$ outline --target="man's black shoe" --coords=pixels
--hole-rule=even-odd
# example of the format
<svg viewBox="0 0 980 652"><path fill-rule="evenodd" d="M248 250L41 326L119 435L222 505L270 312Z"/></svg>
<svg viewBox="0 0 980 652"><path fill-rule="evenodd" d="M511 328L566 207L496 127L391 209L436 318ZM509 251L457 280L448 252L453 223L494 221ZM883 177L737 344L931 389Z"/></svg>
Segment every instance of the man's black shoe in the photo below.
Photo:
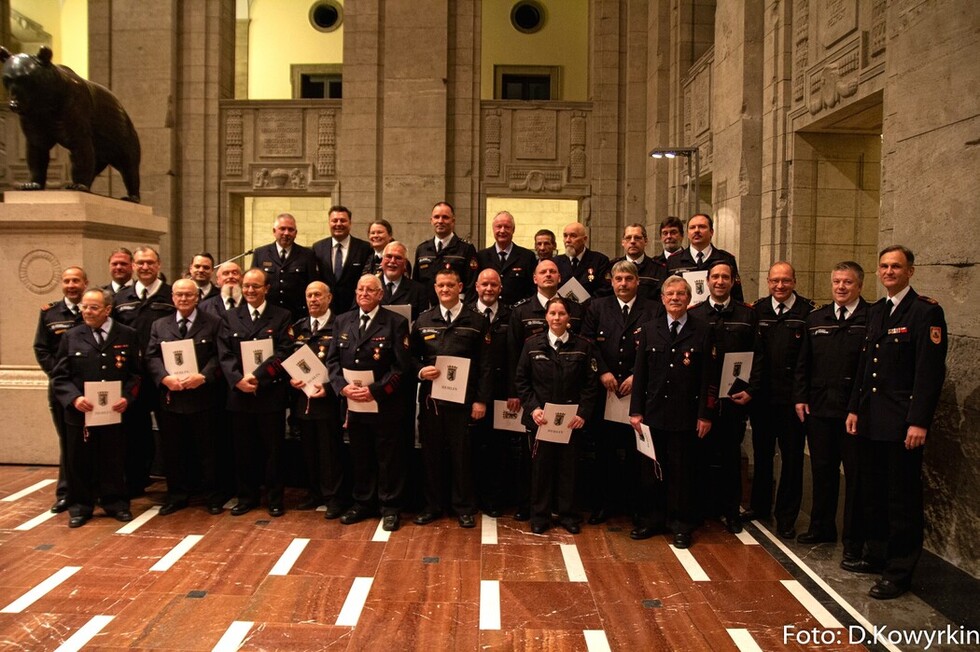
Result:
<svg viewBox="0 0 980 652"><path fill-rule="evenodd" d="M364 508L352 507L340 517L340 522L345 525L352 525L372 517L375 514L370 510Z"/></svg>
<svg viewBox="0 0 980 652"><path fill-rule="evenodd" d="M796 538L796 532L794 527L791 526L787 527L777 527L777 533L780 538L787 540L792 540Z"/></svg>
<svg viewBox="0 0 980 652"><path fill-rule="evenodd" d="M468 529L475 527L475 520L474 515L470 514L460 514L458 517L458 522L460 527Z"/></svg>
<svg viewBox="0 0 980 652"><path fill-rule="evenodd" d="M532 523L531 528L532 533L540 535L548 531L550 524L541 522L543 523Z"/></svg>
<svg viewBox="0 0 980 652"><path fill-rule="evenodd" d="M564 529L571 534L576 535L581 532L581 528L579 524L571 521L565 521L560 523Z"/></svg>
<svg viewBox="0 0 980 652"><path fill-rule="evenodd" d="M70 516L68 527L73 528L77 528L83 526L90 518L86 516Z"/></svg>
<svg viewBox="0 0 980 652"><path fill-rule="evenodd" d="M344 508L340 506L334 505L328 505L325 514L325 520L333 520L341 517L344 513Z"/></svg>
<svg viewBox="0 0 980 652"><path fill-rule="evenodd" d="M186 508L188 505L186 501L177 501L175 502L169 502L164 504L159 510L159 515L163 516L171 514L182 509Z"/></svg>
<svg viewBox="0 0 980 652"><path fill-rule="evenodd" d="M313 510L325 502L320 498L311 496L306 498L295 508L300 511L308 511Z"/></svg>
<svg viewBox="0 0 980 652"><path fill-rule="evenodd" d="M797 538L797 542L804 544L835 543L836 541L836 536L830 536L815 532L808 532L801 533Z"/></svg>
<svg viewBox="0 0 980 652"><path fill-rule="evenodd" d="M277 518L283 516L285 512L283 505L272 505L268 507L268 512L271 517Z"/></svg>
<svg viewBox="0 0 980 652"><path fill-rule="evenodd" d="M587 520L588 524L592 525L596 525L604 523L609 520L609 515L608 511L604 508L600 508L600 509L592 513Z"/></svg>
<svg viewBox="0 0 980 652"><path fill-rule="evenodd" d="M233 516L237 516L244 515L250 511L255 507L251 503L245 502L238 502L230 511Z"/></svg>
<svg viewBox="0 0 980 652"><path fill-rule="evenodd" d="M841 561L840 566L843 570L854 573L878 574L882 572L883 568L880 564L873 563L862 559L845 559Z"/></svg>
<svg viewBox="0 0 980 652"><path fill-rule="evenodd" d="M513 516L514 520L519 521L526 521L530 520L529 510L525 509L518 509Z"/></svg>
<svg viewBox="0 0 980 652"><path fill-rule="evenodd" d="M393 532L398 530L400 526L400 517L396 514L388 514L383 517L382 522L382 529L385 531Z"/></svg>
<svg viewBox="0 0 980 652"><path fill-rule="evenodd" d="M426 511L418 514L413 520L413 523L417 525L425 525L435 521L441 518L441 514L437 512Z"/></svg>
<svg viewBox="0 0 980 652"><path fill-rule="evenodd" d="M54 514L61 513L67 510L69 506L66 498L58 498L49 510Z"/></svg>
<svg viewBox="0 0 980 652"><path fill-rule="evenodd" d="M652 527L635 527L630 533L630 537L635 540L643 540L648 539L654 536L658 533L657 529Z"/></svg>
<svg viewBox="0 0 980 652"><path fill-rule="evenodd" d="M215 504L213 505L209 505L207 508L208 513L212 515L217 515L221 514L224 510L223 506Z"/></svg>
<svg viewBox="0 0 980 652"><path fill-rule="evenodd" d="M111 515L114 519L120 522L129 522L133 520L133 514L128 510L120 510Z"/></svg>
<svg viewBox="0 0 980 652"><path fill-rule="evenodd" d="M897 598L904 594L908 589L890 580L882 579L872 586L869 592L869 596L878 600L885 600Z"/></svg>
<svg viewBox="0 0 980 652"><path fill-rule="evenodd" d="M685 533L675 533L673 540L673 544L675 548L680 549L684 549L689 548L692 544L692 538L691 534Z"/></svg>

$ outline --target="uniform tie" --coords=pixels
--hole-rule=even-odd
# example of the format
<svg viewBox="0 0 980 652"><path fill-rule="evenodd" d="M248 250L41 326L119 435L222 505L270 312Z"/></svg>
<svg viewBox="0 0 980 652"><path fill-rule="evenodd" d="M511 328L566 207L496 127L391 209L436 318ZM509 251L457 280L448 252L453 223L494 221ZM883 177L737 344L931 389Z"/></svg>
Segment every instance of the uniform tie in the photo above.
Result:
<svg viewBox="0 0 980 652"><path fill-rule="evenodd" d="M70 311L72 314L73 318L77 319L79 316L80 312L77 305L70 307Z"/></svg>
<svg viewBox="0 0 980 652"><path fill-rule="evenodd" d="M180 319L178 323L178 327L179 333L182 338L186 337L188 330L188 319Z"/></svg>
<svg viewBox="0 0 980 652"><path fill-rule="evenodd" d="M364 314L361 318L361 325L359 331L362 336L365 332L367 327L370 320L370 315Z"/></svg>
<svg viewBox="0 0 980 652"><path fill-rule="evenodd" d="M507 256L507 252L505 251L499 251L498 253L500 261L500 264L503 265L506 261Z"/></svg>
<svg viewBox="0 0 980 652"><path fill-rule="evenodd" d="M394 283L390 281L388 281L386 285L386 295L389 300L393 295L394 291Z"/></svg>
<svg viewBox="0 0 980 652"><path fill-rule="evenodd" d="M847 314L847 310L846 306L841 306L839 309L839 313L838 322L842 324L845 322Z"/></svg>
<svg viewBox="0 0 980 652"><path fill-rule="evenodd" d="M624 304L622 308L622 313L624 321L628 320L629 312L630 312L629 305L625 304Z"/></svg>
<svg viewBox="0 0 980 652"><path fill-rule="evenodd" d="M280 264L285 264L287 257L287 250L284 248L280 250L279 260L280 259Z"/></svg>
<svg viewBox="0 0 980 652"><path fill-rule="evenodd" d="M436 250L437 254L441 253L441 252L443 248L443 244L441 240L438 240L436 246Z"/></svg>
<svg viewBox="0 0 980 652"><path fill-rule="evenodd" d="M484 314L488 321L492 322L493 318L493 312L491 308L487 307L484 311Z"/></svg>
<svg viewBox="0 0 980 652"><path fill-rule="evenodd" d="M445 317L445 322L447 327L449 327L452 323L452 314L450 310L446 310Z"/></svg>
<svg viewBox="0 0 980 652"><path fill-rule="evenodd" d="M93 334L98 346L101 347L104 345L103 329L99 328L97 329L93 329Z"/></svg>
<svg viewBox="0 0 980 652"><path fill-rule="evenodd" d="M785 308L785 304L780 302L777 306L777 313L776 311L777 316L781 316L784 314Z"/></svg>
<svg viewBox="0 0 980 652"><path fill-rule="evenodd" d="M343 267L343 247L339 242L336 246L336 251L334 259L334 275L335 279L340 277Z"/></svg>
<svg viewBox="0 0 980 652"><path fill-rule="evenodd" d="M227 300L227 310L231 310L235 308L235 303L233 298L229 297Z"/></svg>
<svg viewBox="0 0 980 652"><path fill-rule="evenodd" d="M312 333L315 334L319 329L319 323L318 319L314 319L312 325Z"/></svg>
<svg viewBox="0 0 980 652"><path fill-rule="evenodd" d="M678 334L680 326L680 322L676 320L671 322L670 328L671 334L671 340L675 340Z"/></svg>
<svg viewBox="0 0 980 652"><path fill-rule="evenodd" d="M573 273L576 271L579 263L579 261L576 257L572 257L570 262Z"/></svg>
<svg viewBox="0 0 980 652"><path fill-rule="evenodd" d="M145 302L147 300L148 296L148 289L144 287L141 294L141 301Z"/></svg>
<svg viewBox="0 0 980 652"><path fill-rule="evenodd" d="M698 252L696 259L697 265L700 266L702 265L704 260L704 256L703 252Z"/></svg>
<svg viewBox="0 0 980 652"><path fill-rule="evenodd" d="M717 313L722 313L724 309L724 304L715 304L714 307Z"/></svg>
<svg viewBox="0 0 980 652"><path fill-rule="evenodd" d="M252 316L252 320L253 322L257 320L260 316L260 314L258 310L257 309L253 309Z"/></svg>

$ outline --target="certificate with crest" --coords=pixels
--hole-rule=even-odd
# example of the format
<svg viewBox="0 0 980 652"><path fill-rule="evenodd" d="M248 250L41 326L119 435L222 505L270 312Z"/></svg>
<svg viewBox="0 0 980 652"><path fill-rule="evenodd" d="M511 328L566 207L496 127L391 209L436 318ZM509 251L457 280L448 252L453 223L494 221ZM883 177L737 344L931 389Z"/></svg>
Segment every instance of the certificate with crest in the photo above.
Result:
<svg viewBox="0 0 980 652"><path fill-rule="evenodd" d="M193 339L186 339L172 342L161 342L161 349L164 365L169 375L180 379L199 373Z"/></svg>
<svg viewBox="0 0 980 652"><path fill-rule="evenodd" d="M608 421L626 424L630 424L629 414L631 397L630 393L620 398L615 392L607 390L607 394L603 418Z"/></svg>
<svg viewBox="0 0 980 652"><path fill-rule="evenodd" d="M242 369L244 377L253 374L261 363L273 355L273 342L271 338L243 341L240 343L241 349Z"/></svg>
<svg viewBox="0 0 980 652"><path fill-rule="evenodd" d="M344 368L343 371L343 376L349 384L359 387L367 387L374 382L374 373L369 370L352 370ZM368 413L378 414L379 410L377 402L374 400L364 402L349 400L348 398L347 404L349 412Z"/></svg>
<svg viewBox="0 0 980 652"><path fill-rule="evenodd" d="M455 356L436 356L435 366L440 372L439 377L432 381L432 390L431 394L433 398L461 404L465 403L467 386L471 361L467 358Z"/></svg>
<svg viewBox="0 0 980 652"><path fill-rule="evenodd" d="M719 397L726 398L747 388L753 362L753 352L729 352L724 355L721 377L719 387Z"/></svg>
<svg viewBox="0 0 980 652"><path fill-rule="evenodd" d="M657 462L655 449L650 428L645 424L641 424L641 431L634 430L637 451Z"/></svg>
<svg viewBox="0 0 980 652"><path fill-rule="evenodd" d="M409 325L409 329L411 329L413 325L412 316L412 308L410 304L393 304L382 306L382 308L389 310L404 317Z"/></svg>
<svg viewBox="0 0 980 652"><path fill-rule="evenodd" d="M690 284L692 291L690 306L696 305L708 299L709 295L707 284L708 270L692 271L682 273L682 277Z"/></svg>
<svg viewBox="0 0 980 652"><path fill-rule="evenodd" d="M507 401L503 400L493 400L493 428L498 430L525 433L526 431L522 421L523 415L523 409L513 412L507 409Z"/></svg>
<svg viewBox="0 0 980 652"><path fill-rule="evenodd" d="M536 435L536 439L555 443L568 444L570 440L572 429L570 425L573 418L577 415L578 405L574 404L569 405L561 404L546 403L543 407L544 413L545 425L539 426Z"/></svg>
<svg viewBox="0 0 980 652"><path fill-rule="evenodd" d="M558 294L565 298L581 304L588 300L591 296L581 283L574 277L572 277L558 289Z"/></svg>
<svg viewBox="0 0 980 652"><path fill-rule="evenodd" d="M309 346L304 345L282 362L282 366L293 379L305 381L302 391L308 396L318 392L314 384L327 385L327 369L317 355Z"/></svg>
<svg viewBox="0 0 980 652"><path fill-rule="evenodd" d="M121 381L96 381L84 383L84 398L95 407L93 411L84 413L86 427L102 426L120 424L122 420L122 414L112 410L112 406L121 398L122 385Z"/></svg>

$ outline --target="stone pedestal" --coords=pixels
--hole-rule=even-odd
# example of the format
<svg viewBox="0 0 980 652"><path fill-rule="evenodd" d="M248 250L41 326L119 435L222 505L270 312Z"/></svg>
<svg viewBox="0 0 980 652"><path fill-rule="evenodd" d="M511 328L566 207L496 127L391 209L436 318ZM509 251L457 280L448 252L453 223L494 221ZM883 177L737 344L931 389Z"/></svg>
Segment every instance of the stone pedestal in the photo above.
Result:
<svg viewBox="0 0 980 652"><path fill-rule="evenodd" d="M47 406L47 378L36 363L32 346L41 306L63 297L60 287L61 272L68 266L77 265L85 268L92 288L109 282L107 256L116 247L157 246L168 229L166 218L154 215L150 207L85 193L68 191L4 192L4 202L0 204L0 367L0 412L4 417L0 438L0 463L56 464L58 460L57 439Z"/></svg>

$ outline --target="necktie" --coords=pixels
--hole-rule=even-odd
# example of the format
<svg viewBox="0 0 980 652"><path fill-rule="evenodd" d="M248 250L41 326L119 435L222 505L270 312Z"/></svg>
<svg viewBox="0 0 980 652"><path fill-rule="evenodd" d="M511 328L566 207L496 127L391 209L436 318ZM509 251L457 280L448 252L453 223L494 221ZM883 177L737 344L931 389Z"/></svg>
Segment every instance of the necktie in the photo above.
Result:
<svg viewBox="0 0 980 652"><path fill-rule="evenodd" d="M622 308L622 313L624 321L628 320L629 312L629 306L625 304L624 304Z"/></svg>
<svg viewBox="0 0 980 652"><path fill-rule="evenodd" d="M579 263L579 260L576 258L572 258L570 262L573 273L576 271Z"/></svg>
<svg viewBox="0 0 980 652"><path fill-rule="evenodd" d="M563 343L564 342L560 339L556 339L555 342L554 349L555 347L556 352L560 353Z"/></svg>
<svg viewBox="0 0 980 652"><path fill-rule="evenodd" d="M188 319L180 319L178 323L178 327L179 333L182 338L186 337L188 330Z"/></svg>
<svg viewBox="0 0 980 652"><path fill-rule="evenodd" d="M312 325L312 333L315 334L319 329L319 321L316 319L314 319Z"/></svg>
<svg viewBox="0 0 980 652"><path fill-rule="evenodd" d="M280 257L280 262L281 264L285 264L287 257L287 252L285 249L281 249L279 259Z"/></svg>
<svg viewBox="0 0 980 652"><path fill-rule="evenodd" d="M672 321L670 326L671 336L672 340L676 339L679 331L680 325L679 321L676 320Z"/></svg>
<svg viewBox="0 0 980 652"><path fill-rule="evenodd" d="M847 309L844 305L839 308L839 313L838 322L842 324L846 321Z"/></svg>
<svg viewBox="0 0 980 652"><path fill-rule="evenodd" d="M374 259L374 265L375 269L376 269L380 268L382 260L381 256L376 255Z"/></svg>
<svg viewBox="0 0 980 652"><path fill-rule="evenodd" d="M99 347L103 346L104 342L103 331L100 327L99 329L93 329L93 334L97 343Z"/></svg>
<svg viewBox="0 0 980 652"><path fill-rule="evenodd" d="M891 299L886 300L886 316L890 316L892 312L894 309L894 305L895 305Z"/></svg>
<svg viewBox="0 0 980 652"><path fill-rule="evenodd" d="M78 307L76 306L72 306L70 310L74 319L78 318L80 313Z"/></svg>
<svg viewBox="0 0 980 652"><path fill-rule="evenodd" d="M334 277L338 279L341 274L343 266L343 248L341 244L336 244L336 251L334 259Z"/></svg>
<svg viewBox="0 0 980 652"><path fill-rule="evenodd" d="M697 263L698 266L703 265L702 264L704 260L704 256L703 252L698 252L696 259Z"/></svg>
<svg viewBox="0 0 980 652"><path fill-rule="evenodd" d="M367 327L370 320L370 316L366 314L361 316L361 325L359 331L362 336L365 332Z"/></svg>
<svg viewBox="0 0 980 652"><path fill-rule="evenodd" d="M257 309L253 309L252 316L252 320L253 322L257 320L260 316L260 314L258 310Z"/></svg>
<svg viewBox="0 0 980 652"><path fill-rule="evenodd" d="M235 306L234 299L230 297L227 300L227 310L233 310Z"/></svg>
<svg viewBox="0 0 980 652"><path fill-rule="evenodd" d="M777 316L782 316L784 313L785 308L785 304L783 303L779 303L777 307L777 313L776 311Z"/></svg>
<svg viewBox="0 0 980 652"><path fill-rule="evenodd" d="M437 254L441 253L441 252L443 248L443 244L441 240L439 240L438 242L437 240L436 250Z"/></svg>
<svg viewBox="0 0 980 652"><path fill-rule="evenodd" d="M445 319L446 325L447 327L451 325L452 323L452 315L450 310L447 310L445 314Z"/></svg>
<svg viewBox="0 0 980 652"><path fill-rule="evenodd" d="M715 304L715 309L717 313L722 313L724 309L724 305L722 304Z"/></svg>
<svg viewBox="0 0 980 652"><path fill-rule="evenodd" d="M393 296L394 290L394 283L390 281L386 283L386 288L387 298L390 298L389 299Z"/></svg>
<svg viewBox="0 0 980 652"><path fill-rule="evenodd" d="M507 252L505 251L498 252L501 266L505 263L507 256Z"/></svg>
<svg viewBox="0 0 980 652"><path fill-rule="evenodd" d="M199 288L198 294L199 296L199 300L203 300L204 296L204 293L203 288Z"/></svg>
<svg viewBox="0 0 980 652"><path fill-rule="evenodd" d="M492 309L488 307L488 308L485 309L484 314L488 320L488 321L492 322L493 320L493 313Z"/></svg>
<svg viewBox="0 0 980 652"><path fill-rule="evenodd" d="M147 300L148 296L148 289L144 287L141 294L141 301L145 302Z"/></svg>

